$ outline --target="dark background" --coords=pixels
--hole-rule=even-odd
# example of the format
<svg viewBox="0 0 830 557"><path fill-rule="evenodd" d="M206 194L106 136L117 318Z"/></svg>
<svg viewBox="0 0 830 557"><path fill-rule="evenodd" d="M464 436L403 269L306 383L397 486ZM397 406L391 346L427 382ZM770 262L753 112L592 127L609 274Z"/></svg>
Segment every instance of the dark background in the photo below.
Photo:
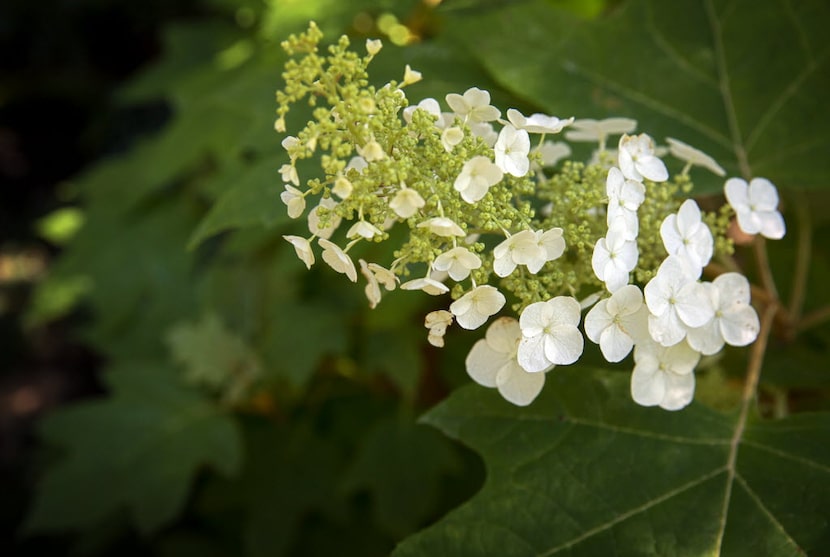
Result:
<svg viewBox="0 0 830 557"><path fill-rule="evenodd" d="M95 396L101 389L96 376L100 358L68 336L69 322L59 322L36 332L24 330L20 319L34 282L59 249L38 237L34 223L49 212L73 203L72 191L65 182L86 166L110 154L125 150L134 138L162 126L169 112L161 101L123 110L114 101L114 92L118 86L160 55L162 27L173 20L229 17L207 2L198 0L64 0L6 0L0 4L0 556L25 555L58 551L60 539L20 540L17 532L27 508L38 463L44 457L34 443L33 425L38 416L57 405L78 398ZM125 540L120 554L145 554L136 540ZM69 319L84 319L76 314Z"/></svg>

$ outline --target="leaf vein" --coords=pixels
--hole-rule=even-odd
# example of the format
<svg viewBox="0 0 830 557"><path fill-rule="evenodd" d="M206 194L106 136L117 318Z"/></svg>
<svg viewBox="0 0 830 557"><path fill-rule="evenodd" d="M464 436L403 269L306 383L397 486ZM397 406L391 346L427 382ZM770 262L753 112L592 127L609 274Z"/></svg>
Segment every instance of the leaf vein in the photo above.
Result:
<svg viewBox="0 0 830 557"><path fill-rule="evenodd" d="M626 520L689 490L709 480L726 471L726 466L719 467L703 475L643 504L628 510L612 519L591 529L576 537L560 545L543 552L537 554L537 557L547 557L568 549L593 536L605 531Z"/></svg>

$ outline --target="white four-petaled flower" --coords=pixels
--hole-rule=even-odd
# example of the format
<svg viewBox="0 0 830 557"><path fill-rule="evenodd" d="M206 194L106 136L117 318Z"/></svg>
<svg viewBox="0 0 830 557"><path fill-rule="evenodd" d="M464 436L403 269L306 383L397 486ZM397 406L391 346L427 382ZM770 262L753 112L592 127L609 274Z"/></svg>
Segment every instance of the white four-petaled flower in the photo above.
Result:
<svg viewBox="0 0 830 557"><path fill-rule="evenodd" d="M538 396L545 382L545 373L531 373L526 371L518 364L517 357L518 346L522 338L522 332L517 320L507 317L497 318L489 327L484 339L479 340L472 348L465 361L467 371L471 378L479 384L486 387L497 388L500 394L511 403L521 406L527 406Z"/></svg>
<svg viewBox="0 0 830 557"><path fill-rule="evenodd" d="M629 274L636 266L639 255L636 241L630 239L630 234L627 223L621 218L617 218L609 227L606 237L598 240L594 247L592 258L592 267L596 276L604 282L609 292L614 292L629 282Z"/></svg>
<svg viewBox="0 0 830 557"><path fill-rule="evenodd" d="M785 235L786 227L782 216L778 210L779 199L776 187L766 178L753 178L748 185L745 180L738 178L731 178L725 182L725 196L730 205L735 210L738 223L742 231L748 234L759 234L770 239L780 239Z"/></svg>
<svg viewBox="0 0 830 557"><path fill-rule="evenodd" d="M670 214L663 220L660 230L662 241L669 255L679 256L688 266L691 275L695 278L699 278L703 269L709 262L713 254L714 242L711 232L706 224L701 219L701 212L696 202L688 198L681 206L676 214Z"/></svg>
<svg viewBox="0 0 830 557"><path fill-rule="evenodd" d="M711 300L704 286L689 274L688 265L677 256L670 255L663 261L656 274L644 287L645 300L649 310L648 327L652 339L664 346L670 346L678 343L686 337L688 329L701 327L711 320L714 314Z"/></svg>
<svg viewBox="0 0 830 557"><path fill-rule="evenodd" d="M555 260L561 256L565 248L562 228L553 228L547 231L524 230L510 236L494 248L494 272L501 277L505 277L514 271L517 265L526 265L531 274L536 274L546 262Z"/></svg>
<svg viewBox="0 0 830 557"><path fill-rule="evenodd" d="M306 205L305 199L302 191L295 187L289 184L284 185L285 190L280 195L281 200L287 207L287 211L290 218L297 218L302 214L305 209Z"/></svg>
<svg viewBox="0 0 830 557"><path fill-rule="evenodd" d="M665 410L678 410L689 404L693 398L695 387L694 369L701 355L684 342L680 342L668 348L654 342L645 341L637 344L634 349L635 366L631 379L631 392L633 400L642 406L653 406L658 405Z"/></svg>
<svg viewBox="0 0 830 557"><path fill-rule="evenodd" d="M490 105L490 95L488 91L480 89L476 87L471 87L462 95L453 93L446 95L445 99L447 103L453 111L467 122L486 122L498 119L500 115L500 110Z"/></svg>
<svg viewBox="0 0 830 557"><path fill-rule="evenodd" d="M559 296L547 301L530 304L521 313L519 321L523 337L520 343L517 356L519 364L524 370L532 373L544 371L552 365L565 365L573 363L581 356L584 346L584 340L577 327L580 320L580 306L578 301L571 297Z"/></svg>
<svg viewBox="0 0 830 557"><path fill-rule="evenodd" d="M750 286L747 278L738 273L731 272L720 275L710 283L703 283L707 290L714 309L714 317L702 327L689 329L687 336L687 340L691 347L705 355L711 355L719 352L725 343L734 346L745 346L753 342L759 334L760 326L758 315L750 303Z"/></svg>
<svg viewBox="0 0 830 557"><path fill-rule="evenodd" d="M648 336L647 321L648 312L643 300L643 294L636 285L626 285L619 289L609 298L600 301L586 314L584 325L586 334L591 341L600 345L601 352L608 362L619 362L629 354L634 344Z"/></svg>
<svg viewBox="0 0 830 557"><path fill-rule="evenodd" d="M494 146L495 158L495 163L500 169L506 173L517 177L521 177L527 174L530 164L528 156L530 149L530 142L528 132L522 129L517 129L510 124L506 124L499 133L498 138Z"/></svg>
<svg viewBox="0 0 830 557"><path fill-rule="evenodd" d="M696 165L707 169L719 176L725 176L726 172L712 157L701 151L683 142L673 138L668 137L666 140L669 146L669 152L675 157L687 162L687 166Z"/></svg>
<svg viewBox="0 0 830 557"><path fill-rule="evenodd" d="M408 218L412 216L426 204L422 196L416 190L409 188L402 184L402 188L395 194L395 196L389 204L389 206L400 218Z"/></svg>
<svg viewBox="0 0 830 557"><path fill-rule="evenodd" d="M456 281L461 281L467 278L472 270L480 268L482 263L480 258L475 254L463 247L457 246L439 255L433 263L433 268L438 271L442 271L447 272L452 279Z"/></svg>
<svg viewBox="0 0 830 557"><path fill-rule="evenodd" d="M283 235L283 238L294 246L296 255L304 262L308 270L315 263L315 259L309 240L295 235Z"/></svg>
<svg viewBox="0 0 830 557"><path fill-rule="evenodd" d="M331 268L340 273L344 274L353 282L357 282L357 275L355 267L351 259L340 247L326 239L320 238L317 243L323 248L322 258Z"/></svg>
<svg viewBox="0 0 830 557"><path fill-rule="evenodd" d="M645 187L641 182L626 179L617 166L609 169L606 181L606 193L608 197L607 222L609 226L617 219L622 219L625 226L627 240L636 240L639 230L639 222L637 214L638 209L645 199Z"/></svg>
<svg viewBox="0 0 830 557"><path fill-rule="evenodd" d="M495 287L488 285L481 285L473 289L451 304L449 308L459 325L464 328L470 330L478 328L491 316L500 311L506 301L505 297Z"/></svg>
<svg viewBox="0 0 830 557"><path fill-rule="evenodd" d="M461 229L459 225L452 220L446 217L434 217L418 224L418 228L427 228L434 234L444 237L450 237L457 236L461 237L466 236L465 232Z"/></svg>
<svg viewBox="0 0 830 557"><path fill-rule="evenodd" d="M490 187L502 180L503 174L502 170L487 157L483 156L476 156L464 163L461 172L454 182L454 189L459 192L464 200L469 203L477 202L485 196Z"/></svg>
<svg viewBox="0 0 830 557"><path fill-rule="evenodd" d="M515 109L509 109L507 112L508 119L513 126L518 129L525 129L528 133L547 134L559 133L565 127L573 123L574 117L565 120L539 113L535 113L528 117L526 117L519 111Z"/></svg>
<svg viewBox="0 0 830 557"><path fill-rule="evenodd" d="M645 178L655 182L661 182L668 179L668 172L664 163L656 156L653 140L646 133L635 136L623 135L619 141L618 160L619 166L624 176L628 179L641 181Z"/></svg>

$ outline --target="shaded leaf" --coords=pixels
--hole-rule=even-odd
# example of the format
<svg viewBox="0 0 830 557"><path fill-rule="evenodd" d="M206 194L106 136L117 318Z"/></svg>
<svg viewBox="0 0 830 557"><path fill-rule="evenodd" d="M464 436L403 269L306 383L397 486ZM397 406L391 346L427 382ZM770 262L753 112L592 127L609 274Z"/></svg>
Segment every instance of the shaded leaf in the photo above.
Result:
<svg viewBox="0 0 830 557"><path fill-rule="evenodd" d="M66 448L66 456L50 469L39 485L35 502L25 525L29 532L90 528L116 511L127 510L141 532L153 532L174 519L183 508L194 476L202 467L208 466L225 475L237 473L241 458L241 444L235 422L200 394L179 384L174 371L160 364L132 364L112 371L106 376L113 393L107 399L79 404L51 414L41 425L41 435L47 442Z"/></svg>
<svg viewBox="0 0 830 557"><path fill-rule="evenodd" d="M830 147L830 106L816 101L826 92L830 43L825 24L830 20L830 5L820 0L768 3L761 10L754 1L683 0L674 2L631 0L609 15L594 21L583 21L540 0L510 4L479 14L464 10L452 19L458 35L503 86L555 115L594 118L621 116L637 118L640 128L661 142L670 135L710 153L732 175L748 174L768 177L780 187L818 188L830 185L830 169L822 159ZM702 191L721 191L723 180L700 169L691 175Z"/></svg>
<svg viewBox="0 0 830 557"><path fill-rule="evenodd" d="M678 413L639 407L629 400L627 375L579 369L553 371L541 397L528 408L512 407L496 394L473 386L456 391L449 400L426 415L425 421L462 440L482 455L488 468L488 482L479 494L431 528L405 541L394 554L399 557L419 555L490 556L496 547L501 556L578 555L801 555L824 549L830 541L827 519L830 506L830 414L801 415L775 422L743 422L735 416L723 416L696 404Z"/></svg>
<svg viewBox="0 0 830 557"><path fill-rule="evenodd" d="M378 423L363 442L345 482L347 489L369 488L374 498L376 522L391 533L400 536L414 530L426 520L439 499L442 477L458 472L459 462L447 440L428 428L398 419L391 419Z"/></svg>

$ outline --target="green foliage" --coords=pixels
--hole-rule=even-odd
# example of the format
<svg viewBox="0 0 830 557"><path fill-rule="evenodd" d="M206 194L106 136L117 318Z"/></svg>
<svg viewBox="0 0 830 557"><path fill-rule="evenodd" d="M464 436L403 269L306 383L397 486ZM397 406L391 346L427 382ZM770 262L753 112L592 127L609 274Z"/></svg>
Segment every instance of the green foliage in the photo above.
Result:
<svg viewBox="0 0 830 557"><path fill-rule="evenodd" d="M490 556L496 546L502 556L560 555L792 555L820 553L830 542L826 511L830 502L830 450L826 442L830 419L826 414L802 415L773 422L752 420L745 428L740 416L719 414L697 404L673 415L636 406L628 397L627 375L599 371L554 369L542 397L530 409L515 408L493 393L472 387L460 389L423 419L470 446L484 457L488 473L488 483L480 493L434 526L404 542L393 554L397 557L429 555Z"/></svg>
<svg viewBox="0 0 830 557"><path fill-rule="evenodd" d="M28 317L33 326L76 312L81 338L106 357L107 396L59 410L42 422L41 439L61 450L47 468L27 520L28 533L95 532L111 522L138 529L146 543L165 555L383 555L409 534L395 555L779 555L816 554L828 546L830 424L826 413L783 415L803 409L827 410L829 331L820 314L828 304L827 198L814 191L830 182L824 156L830 145L825 102L829 8L819 0L777 3L629 0L596 17L609 2L447 2L435 12L418 2L265 2L215 0L240 25L202 21L169 28L162 57L120 92L120 103L166 100L172 112L166 127L81 174L75 181L85 221L39 288ZM674 136L714 155L732 175L747 171L771 178L782 190L790 236L768 252L781 295L789 294L786 316L776 321L761 379L760 418L743 394L746 351L730 351L710 366L698 383L699 398L718 407L740 405L726 415L699 403L677 414L638 407L631 403L624 372L555 368L542 395L532 406L520 410L478 386L465 386L427 414L424 421L470 447L485 459L486 486L475 496L483 472L475 456L411 417L467 379L463 362L474 333L451 331L441 352L426 346L423 315L438 303L410 292L390 292L376 310L369 310L362 289L319 264L309 273L280 236L305 228L285 213L279 169L288 159L273 128L283 55L277 42L315 18L330 39L347 30L356 44L381 35L376 18L388 11L418 33L422 42L398 48L387 43L372 65L376 84L401 77L405 63L424 73L425 80L406 89L410 101L478 87L490 90L495 105L576 117L632 116L659 141ZM696 187L716 194L723 182L693 170ZM392 259L384 246L371 245L371 260ZM59 239L68 230L52 222L47 234ZM735 260L745 264L752 253L739 247Z"/></svg>
<svg viewBox="0 0 830 557"><path fill-rule="evenodd" d="M28 518L26 529L31 532L93 528L115 511L127 511L140 532L150 533L174 519L183 510L194 474L206 465L225 476L237 473L242 461L241 442L234 419L217 408L201 394L180 384L176 374L166 364L149 361L110 370L107 379L113 394L105 400L88 403L56 412L43 422L40 433L43 439L65 449L67 454L43 478L37 501Z"/></svg>
<svg viewBox="0 0 830 557"><path fill-rule="evenodd" d="M822 157L830 147L830 130L818 123L830 119L830 106L816 102L827 88L828 37L825 28L830 9L822 0L768 4L762 9L753 1L684 0L673 2L630 0L607 16L588 22L552 8L546 0L534 0L479 12L469 10L452 19L458 35L504 87L537 106L556 115L597 118L623 114L634 119L655 138L676 137L709 153L732 175L750 174L767 177L783 188L821 188L830 182L830 175ZM695 184L713 193L722 189L722 181L705 175Z"/></svg>

